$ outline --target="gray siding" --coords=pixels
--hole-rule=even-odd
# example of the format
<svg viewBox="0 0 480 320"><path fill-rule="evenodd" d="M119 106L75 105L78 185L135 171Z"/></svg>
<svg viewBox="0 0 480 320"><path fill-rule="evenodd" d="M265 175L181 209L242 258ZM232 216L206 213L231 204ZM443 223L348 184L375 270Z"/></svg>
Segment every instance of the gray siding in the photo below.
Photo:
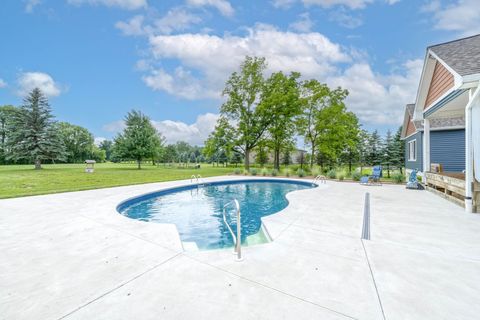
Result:
<svg viewBox="0 0 480 320"><path fill-rule="evenodd" d="M413 135L405 139L405 167L408 169L416 169L420 171L423 171L423 160L422 162L423 151L422 144L423 146L422 136L422 132L418 132ZM408 142L409 142L416 139L417 153L416 161L409 161L408 158Z"/></svg>
<svg viewBox="0 0 480 320"><path fill-rule="evenodd" d="M459 130L431 131L430 135L431 155L430 154L431 163L439 163L443 166L443 170L447 172L462 172L465 168L465 132L464 128Z"/></svg>

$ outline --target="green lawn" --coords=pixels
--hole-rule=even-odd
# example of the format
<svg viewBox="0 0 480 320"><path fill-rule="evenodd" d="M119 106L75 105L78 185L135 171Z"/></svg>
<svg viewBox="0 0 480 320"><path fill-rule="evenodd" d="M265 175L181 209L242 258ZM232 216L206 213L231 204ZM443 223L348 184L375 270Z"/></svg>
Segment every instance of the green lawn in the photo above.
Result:
<svg viewBox="0 0 480 320"><path fill-rule="evenodd" d="M90 174L84 173L84 164L66 164L44 165L42 170L35 171L32 165L0 165L0 198L6 198L53 193L101 188L128 185L175 180L188 179L194 174L199 174L203 177L222 175L232 173L234 168L214 167L207 164L202 164L201 169L185 168L180 169L160 166L156 167L145 163L140 170L136 169L136 164L125 164L103 163L95 165L95 172Z"/></svg>

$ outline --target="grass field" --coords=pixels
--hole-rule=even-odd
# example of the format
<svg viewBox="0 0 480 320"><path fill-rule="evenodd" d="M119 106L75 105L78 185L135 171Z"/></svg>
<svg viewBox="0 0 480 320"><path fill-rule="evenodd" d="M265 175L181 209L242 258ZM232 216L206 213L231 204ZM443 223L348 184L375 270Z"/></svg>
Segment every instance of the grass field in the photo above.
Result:
<svg viewBox="0 0 480 320"><path fill-rule="evenodd" d="M5 198L82 190L137 184L175 180L189 179L192 174L199 174L203 177L216 176L232 173L233 168L215 167L204 163L200 169L186 168L179 169L160 166L156 167L145 163L140 170L136 169L136 164L99 163L95 165L95 172L91 174L84 173L85 164L66 164L44 165L42 170L34 170L32 165L7 165L0 166L0 198Z"/></svg>

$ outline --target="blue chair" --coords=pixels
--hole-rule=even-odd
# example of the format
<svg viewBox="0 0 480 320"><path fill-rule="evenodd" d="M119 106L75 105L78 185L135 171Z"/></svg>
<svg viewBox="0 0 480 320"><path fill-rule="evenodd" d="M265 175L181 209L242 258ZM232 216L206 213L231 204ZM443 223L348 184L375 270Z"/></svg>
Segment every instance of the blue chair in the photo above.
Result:
<svg viewBox="0 0 480 320"><path fill-rule="evenodd" d="M364 185L368 185L369 183L369 177L367 176L362 176L360 179L360 184Z"/></svg>
<svg viewBox="0 0 480 320"><path fill-rule="evenodd" d="M418 170L416 169L414 170L413 170L409 176L409 179L406 186L407 189L419 189L419 187L417 177Z"/></svg>
<svg viewBox="0 0 480 320"><path fill-rule="evenodd" d="M373 183L378 184L380 184L380 179L382 176L382 168L379 164L378 166L374 166L372 170L372 175L368 177L370 178Z"/></svg>

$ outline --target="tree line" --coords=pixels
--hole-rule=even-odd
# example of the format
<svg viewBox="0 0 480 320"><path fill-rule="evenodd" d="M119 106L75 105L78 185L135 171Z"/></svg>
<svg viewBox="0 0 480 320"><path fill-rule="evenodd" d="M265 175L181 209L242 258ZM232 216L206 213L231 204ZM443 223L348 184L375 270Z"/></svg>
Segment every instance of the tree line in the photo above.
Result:
<svg viewBox="0 0 480 320"><path fill-rule="evenodd" d="M154 164L161 163L176 163L181 166L187 166L205 161L201 147L191 145L185 142L180 141L175 144L166 145L164 137L156 130L147 116L138 111L133 110L124 118L126 128L112 140L101 141L97 147L94 142L94 136L86 128L66 122L59 122L55 120L48 100L37 87L26 96L21 106L15 107L10 105L0 106L0 164L25 164L34 163L36 169L41 169L42 163L82 163L87 159L92 159L98 162L109 161L117 162L124 161L136 161L140 169L142 162L148 159Z"/></svg>
<svg viewBox="0 0 480 320"><path fill-rule="evenodd" d="M315 164L329 168L348 163L350 172L353 164L370 165L385 163L389 166L401 167L403 163L403 144L400 140L399 132L394 136L389 132L384 143L376 130L371 134L362 129L358 119L354 113L347 110L345 102L349 92L339 87L331 88L315 79L301 80L301 74L295 71L285 75L282 71L273 73L268 77L264 76L267 66L266 59L259 57L246 57L238 72L233 72L227 81L223 93L225 100L220 109L220 117L214 130L205 142L205 153L207 157L222 155L226 157L243 158L245 169L249 170L251 154L255 152L255 160L261 164L268 161L268 154L272 155L274 168L278 170L281 164L290 164L290 154L295 148L295 138L303 138L310 152L303 160L303 152L299 162L307 161L311 168Z"/></svg>

